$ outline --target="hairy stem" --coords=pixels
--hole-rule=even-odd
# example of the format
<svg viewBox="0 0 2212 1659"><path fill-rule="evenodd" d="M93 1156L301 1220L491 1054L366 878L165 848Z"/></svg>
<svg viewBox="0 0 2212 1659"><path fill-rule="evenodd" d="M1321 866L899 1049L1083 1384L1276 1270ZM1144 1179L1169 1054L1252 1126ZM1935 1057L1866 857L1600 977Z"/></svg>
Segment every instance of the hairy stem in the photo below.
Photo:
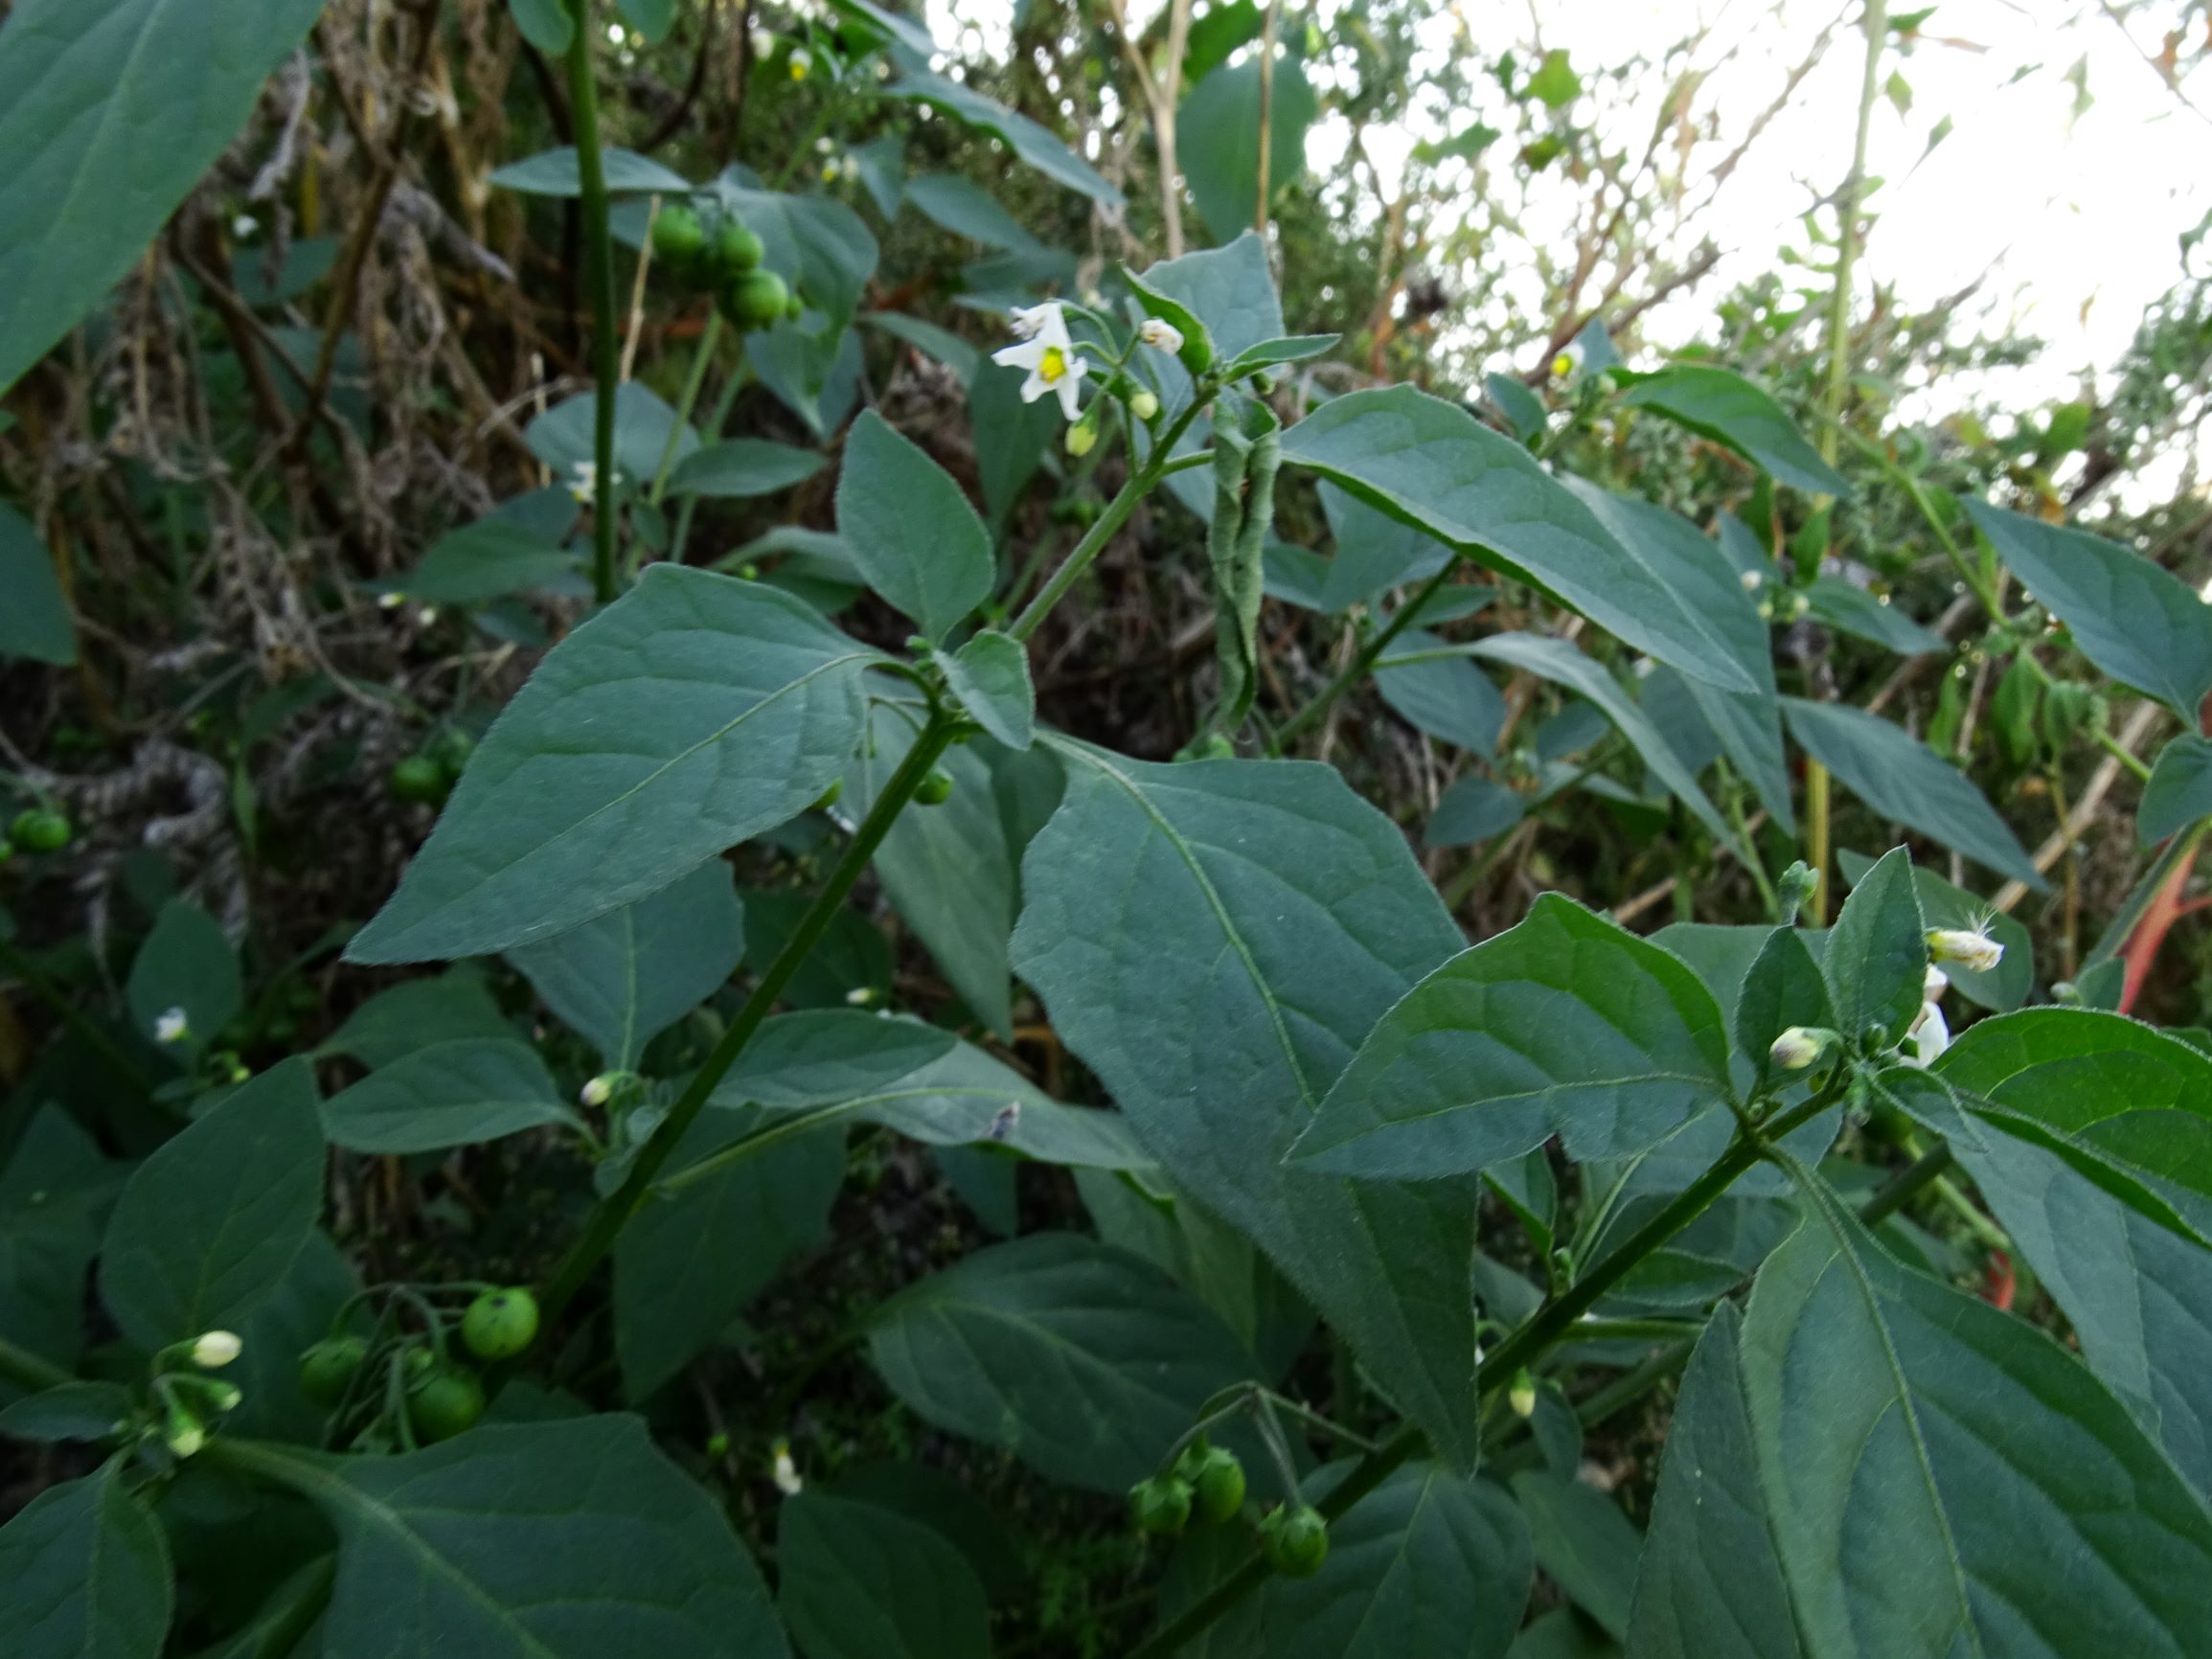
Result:
<svg viewBox="0 0 2212 1659"><path fill-rule="evenodd" d="M651 484L649 500L655 508L660 504L680 445L680 439L687 426L717 348L722 325L720 309L716 306L710 309L683 386L673 420Z"/></svg>
<svg viewBox="0 0 2212 1659"><path fill-rule="evenodd" d="M614 480L614 435L619 371L616 322L617 300L608 197L601 148L592 52L591 0L573 0L575 27L566 59L580 176L582 231L593 309L593 350L595 388L594 579L596 597L602 604L616 598Z"/></svg>

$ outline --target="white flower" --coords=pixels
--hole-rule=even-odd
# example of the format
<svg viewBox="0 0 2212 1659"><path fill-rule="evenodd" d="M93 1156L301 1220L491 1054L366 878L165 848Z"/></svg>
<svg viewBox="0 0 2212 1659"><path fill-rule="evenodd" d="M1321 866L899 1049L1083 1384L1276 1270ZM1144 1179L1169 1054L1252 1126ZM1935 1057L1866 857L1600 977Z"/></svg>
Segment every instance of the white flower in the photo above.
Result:
<svg viewBox="0 0 2212 1659"><path fill-rule="evenodd" d="M1049 393L1058 397L1065 419L1073 422L1079 416L1081 382L1089 366L1070 340L1059 305L1047 305L1017 317L1017 332L1025 326L1029 331L1022 343L994 352L993 362L1028 371L1020 393L1025 403L1034 402ZM1048 314L1040 318L1035 317L1038 310Z"/></svg>
<svg viewBox="0 0 2212 1659"><path fill-rule="evenodd" d="M187 1039L191 1034L185 1010L181 1007L172 1007L159 1015L155 1021L153 1034L156 1041L165 1045L177 1043Z"/></svg>
<svg viewBox="0 0 2212 1659"><path fill-rule="evenodd" d="M1805 1070L1816 1060L1826 1046L1826 1034L1799 1026L1793 1026L1781 1033L1770 1046L1769 1057L1771 1063L1785 1070Z"/></svg>
<svg viewBox="0 0 2212 1659"><path fill-rule="evenodd" d="M259 227L258 221L250 215L241 214L234 219L232 227L234 237L240 240L250 240L258 233Z"/></svg>
<svg viewBox="0 0 2212 1659"><path fill-rule="evenodd" d="M774 1445L773 1480L779 1490L787 1495L797 1495L803 1489L803 1481L797 1470L787 1442L779 1438Z"/></svg>
<svg viewBox="0 0 2212 1659"><path fill-rule="evenodd" d="M1048 327L1064 326L1060 306L1056 303L1048 302L1032 307L1013 307L1010 313L1010 329L1015 339L1025 341L1033 338Z"/></svg>
<svg viewBox="0 0 2212 1659"><path fill-rule="evenodd" d="M1138 326L1138 337L1145 344L1171 354L1179 352L1184 343L1184 335L1170 323L1155 317L1149 317Z"/></svg>
<svg viewBox="0 0 2212 1659"><path fill-rule="evenodd" d="M1930 1003L1938 1001L1950 986L1949 977L1938 967L1930 964L1924 974L1924 1001Z"/></svg>
<svg viewBox="0 0 2212 1659"><path fill-rule="evenodd" d="M789 78L796 82L807 78L813 61L811 53L805 47L793 46L787 61Z"/></svg>
<svg viewBox="0 0 2212 1659"><path fill-rule="evenodd" d="M1764 585L1765 578L1758 570L1747 570L1741 574L1740 580L1742 587L1748 592L1756 592Z"/></svg>
<svg viewBox="0 0 2212 1659"><path fill-rule="evenodd" d="M572 497L582 505L591 505L596 501L598 481L596 464L590 460L579 460L573 464L569 488ZM617 467L610 473L609 489L619 489L624 481L624 476Z"/></svg>
<svg viewBox="0 0 2212 1659"><path fill-rule="evenodd" d="M434 625L439 613L435 606L422 606L417 613L417 624L424 628Z"/></svg>
<svg viewBox="0 0 2212 1659"><path fill-rule="evenodd" d="M233 1332L221 1329L204 1332L194 1342L190 1356L194 1364L203 1369L219 1369L235 1361L242 1351L242 1340Z"/></svg>
<svg viewBox="0 0 2212 1659"><path fill-rule="evenodd" d="M1972 971L1987 971L1995 967L2001 960L2004 946L1978 929L1933 929L1927 934L1927 943L1932 957L1938 963L1954 963Z"/></svg>
<svg viewBox="0 0 2212 1659"><path fill-rule="evenodd" d="M1901 1057L1906 1063L1922 1067L1931 1065L1950 1045L1950 1037L1948 1025L1939 1005L1931 1001L1924 1004L1900 1049Z"/></svg>

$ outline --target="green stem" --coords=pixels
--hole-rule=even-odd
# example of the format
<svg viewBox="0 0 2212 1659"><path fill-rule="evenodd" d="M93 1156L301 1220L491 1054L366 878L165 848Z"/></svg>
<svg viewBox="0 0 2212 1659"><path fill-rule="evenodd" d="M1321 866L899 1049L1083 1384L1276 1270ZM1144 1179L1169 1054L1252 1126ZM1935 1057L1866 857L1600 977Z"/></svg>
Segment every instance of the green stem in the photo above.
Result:
<svg viewBox="0 0 2212 1659"><path fill-rule="evenodd" d="M1289 740L1321 718L1339 696L1362 680L1384 650L1448 579L1457 560L1452 560L1429 578L1355 654L1351 662L1274 733L1270 752L1279 756Z"/></svg>
<svg viewBox="0 0 2212 1659"><path fill-rule="evenodd" d="M679 450L681 434L685 431L718 345L722 325L720 308L711 308L681 392L675 419L673 422L650 487L650 503L657 508L663 498L668 479Z"/></svg>
<svg viewBox="0 0 2212 1659"><path fill-rule="evenodd" d="M720 393L700 436L703 444L712 444L719 440L738 396L750 378L749 362L741 356ZM682 562L689 531L700 498L696 493L685 495L665 557L673 562Z"/></svg>
<svg viewBox="0 0 2212 1659"><path fill-rule="evenodd" d="M1940 1143L1882 1184L1860 1209L1860 1219L1871 1229L1899 1211L1931 1182L1950 1169L1953 1159L1948 1143Z"/></svg>
<svg viewBox="0 0 2212 1659"><path fill-rule="evenodd" d="M1585 1431L1595 1428L1681 1369L1688 1361L1696 1342L1685 1340L1664 1349L1597 1391L1576 1406L1577 1420Z"/></svg>
<svg viewBox="0 0 2212 1659"><path fill-rule="evenodd" d="M609 204L600 140L597 97L591 52L591 0L572 0L575 27L566 59L580 176L583 239L593 306L595 401L594 578L597 600L604 604L616 598L616 515L614 508L614 435L619 369L616 314L615 266L609 221Z"/></svg>
<svg viewBox="0 0 2212 1659"><path fill-rule="evenodd" d="M636 1158L621 1187L599 1204L541 1294L542 1330L551 1331L568 1303L612 1248L617 1236L646 1199L663 1164L703 1109L713 1092L752 1039L806 959L831 926L893 824L949 744L959 726L958 717L935 711L858 828L826 883L719 1041ZM503 1383L513 1367L492 1373L491 1387Z"/></svg>

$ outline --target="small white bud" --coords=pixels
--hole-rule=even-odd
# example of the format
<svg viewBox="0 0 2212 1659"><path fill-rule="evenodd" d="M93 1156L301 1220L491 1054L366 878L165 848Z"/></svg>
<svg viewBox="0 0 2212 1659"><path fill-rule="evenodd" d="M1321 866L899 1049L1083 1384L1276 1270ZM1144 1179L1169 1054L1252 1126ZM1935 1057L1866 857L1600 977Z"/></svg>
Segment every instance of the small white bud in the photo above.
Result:
<svg viewBox="0 0 2212 1659"><path fill-rule="evenodd" d="M187 1040L191 1034L185 1010L181 1007L172 1007L158 1016L155 1022L153 1034L156 1041L166 1046Z"/></svg>
<svg viewBox="0 0 2212 1659"><path fill-rule="evenodd" d="M1756 592L1764 585L1765 580L1763 574L1755 570L1747 570L1741 574L1740 580L1742 587L1748 592Z"/></svg>
<svg viewBox="0 0 2212 1659"><path fill-rule="evenodd" d="M1184 343L1184 337L1178 330L1164 320L1155 317L1147 319L1138 327L1138 337L1145 344L1171 354L1179 352Z"/></svg>
<svg viewBox="0 0 2212 1659"><path fill-rule="evenodd" d="M779 1438L774 1443L773 1464L773 1480L778 1489L787 1495L797 1495L803 1489L804 1483L797 1470L787 1442Z"/></svg>
<svg viewBox="0 0 2212 1659"><path fill-rule="evenodd" d="M1925 936L1930 954L1936 963L1953 963L1972 971L1987 971L1995 967L2001 960L2004 946L1978 929L1932 929Z"/></svg>
<svg viewBox="0 0 2212 1659"><path fill-rule="evenodd" d="M242 1352L242 1341L236 1333L226 1330L217 1329L204 1332L194 1342L190 1356L193 1362L203 1369L218 1369L233 1363Z"/></svg>
<svg viewBox="0 0 2212 1659"><path fill-rule="evenodd" d="M1071 426L1066 434L1065 446L1067 453L1072 457L1080 458L1087 453L1094 447L1097 441L1097 429L1087 421Z"/></svg>
<svg viewBox="0 0 2212 1659"><path fill-rule="evenodd" d="M1784 1070L1803 1070L1813 1064L1826 1047L1826 1034L1799 1025L1786 1030L1776 1037L1770 1047L1769 1057L1771 1063Z"/></svg>
<svg viewBox="0 0 2212 1659"><path fill-rule="evenodd" d="M1524 1420L1532 1418L1538 1398L1537 1385L1531 1374L1524 1368L1516 1374L1508 1390L1508 1403L1516 1416Z"/></svg>
<svg viewBox="0 0 2212 1659"><path fill-rule="evenodd" d="M1159 412L1159 402L1157 397L1149 390L1139 390L1129 398L1129 407L1131 415L1141 421L1151 421Z"/></svg>
<svg viewBox="0 0 2212 1659"><path fill-rule="evenodd" d="M398 608L406 602L406 597L403 592L393 590L380 595L377 602L380 608L389 610Z"/></svg>
<svg viewBox="0 0 2212 1659"><path fill-rule="evenodd" d="M579 1097L581 1103L587 1108L599 1108L606 1105L614 1094L614 1080L611 1075L602 1074L591 1079L581 1088Z"/></svg>
<svg viewBox="0 0 2212 1659"><path fill-rule="evenodd" d="M850 1007L864 1008L871 1005L877 998L877 992L874 987L863 986L852 989L846 994L845 1000Z"/></svg>
<svg viewBox="0 0 2212 1659"><path fill-rule="evenodd" d="M179 1459L189 1459L204 1446L206 1440L205 1429L195 1420L179 1416L172 1419L165 1432L165 1441L171 1452Z"/></svg>

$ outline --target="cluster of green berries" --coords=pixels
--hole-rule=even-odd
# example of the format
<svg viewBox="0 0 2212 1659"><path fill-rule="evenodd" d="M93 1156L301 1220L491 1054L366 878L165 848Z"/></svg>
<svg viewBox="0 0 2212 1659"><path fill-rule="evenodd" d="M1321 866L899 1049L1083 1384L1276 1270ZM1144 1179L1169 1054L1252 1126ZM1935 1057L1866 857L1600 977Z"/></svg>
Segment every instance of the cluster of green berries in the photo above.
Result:
<svg viewBox="0 0 2212 1659"><path fill-rule="evenodd" d="M5 837L0 837L0 859L5 859L18 850L34 853L56 852L66 847L72 838L73 830L67 816L50 807L32 807L19 812L12 821Z"/></svg>
<svg viewBox="0 0 2212 1659"><path fill-rule="evenodd" d="M695 207L678 204L663 208L653 219L651 238L654 257L681 282L713 292L725 317L742 330L764 330L784 319L798 320L805 305L779 275L762 265L764 250L761 238L735 216L718 216L711 225Z"/></svg>
<svg viewBox="0 0 2212 1659"><path fill-rule="evenodd" d="M1168 1470L1137 1484L1130 1491L1131 1517L1141 1533L1165 1537L1179 1535L1194 1515L1207 1525L1227 1522L1243 1511L1247 1489L1245 1473L1236 1455L1225 1448L1210 1445L1202 1435L1186 1447ZM1275 1506L1258 1524L1263 1554L1273 1571L1289 1578L1308 1578L1319 1570L1328 1556L1328 1525L1317 1510L1302 1503Z"/></svg>
<svg viewBox="0 0 2212 1659"><path fill-rule="evenodd" d="M473 1426L483 1416L487 1401L482 1382L474 1368L422 1346L410 1346L399 1359L407 1425L416 1440L426 1444L447 1440ZM483 1291L467 1307L461 1322L462 1344L480 1361L504 1360L523 1353L536 1338L540 1317L536 1298L527 1288L510 1287ZM337 1410L354 1391L355 1381L373 1355L369 1339L348 1331L316 1342L302 1354L297 1375L303 1395L324 1412Z"/></svg>

